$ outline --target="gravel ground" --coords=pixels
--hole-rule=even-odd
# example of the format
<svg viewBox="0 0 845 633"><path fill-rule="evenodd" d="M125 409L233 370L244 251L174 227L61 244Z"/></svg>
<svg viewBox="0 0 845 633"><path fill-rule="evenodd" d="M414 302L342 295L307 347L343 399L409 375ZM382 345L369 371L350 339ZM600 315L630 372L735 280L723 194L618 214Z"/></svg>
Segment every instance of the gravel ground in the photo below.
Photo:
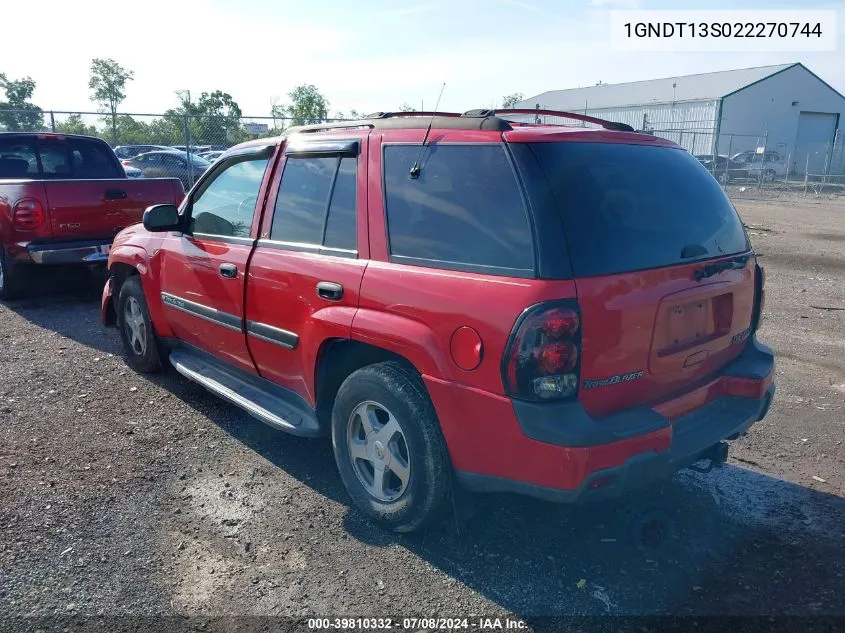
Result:
<svg viewBox="0 0 845 633"><path fill-rule="evenodd" d="M32 298L0 307L0 630L18 631L67 618L83 631L89 616L336 616L506 616L528 619L553 615L757 614L844 615L845 450L845 206L832 204L741 202L738 206L767 268L767 305L761 338L776 349L778 394L769 416L733 445L728 465L707 475L685 471L656 493L585 511L503 496L475 498L474 513L423 535L395 536L373 527L348 505L327 441L304 440L273 431L173 373L150 378L133 373L122 362L117 334L98 325L99 288L82 278L49 276L35 281ZM630 537L630 524L645 508L655 508L673 518L665 539L653 548L637 548Z"/></svg>

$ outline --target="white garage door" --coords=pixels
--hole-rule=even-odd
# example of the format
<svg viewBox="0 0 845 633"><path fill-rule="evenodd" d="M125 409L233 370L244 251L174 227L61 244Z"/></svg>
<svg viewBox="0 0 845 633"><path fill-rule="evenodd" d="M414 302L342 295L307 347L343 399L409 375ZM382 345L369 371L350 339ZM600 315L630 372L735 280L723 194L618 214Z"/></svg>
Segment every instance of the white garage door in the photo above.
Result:
<svg viewBox="0 0 845 633"><path fill-rule="evenodd" d="M833 145L834 136L838 121L838 113L800 112L794 162L795 170L802 175L807 167L810 174L819 174L823 173Z"/></svg>

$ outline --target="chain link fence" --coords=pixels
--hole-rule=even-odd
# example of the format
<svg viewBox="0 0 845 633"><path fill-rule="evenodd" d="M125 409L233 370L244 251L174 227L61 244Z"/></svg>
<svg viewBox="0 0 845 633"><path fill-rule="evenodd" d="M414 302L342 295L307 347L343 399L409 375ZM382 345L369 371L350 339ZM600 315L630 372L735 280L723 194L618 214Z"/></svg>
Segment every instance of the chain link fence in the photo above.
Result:
<svg viewBox="0 0 845 633"><path fill-rule="evenodd" d="M293 125L319 123L343 120L330 118L298 119L277 116L235 117L188 114L175 110L160 114L136 113L111 113L75 111L42 111L38 109L20 110L0 109L0 131L15 131L86 135L102 138L112 146L130 177L178 177L188 190L197 178L223 151L236 144L253 139L277 136ZM182 152L177 156L173 156L173 151Z"/></svg>
<svg viewBox="0 0 845 633"><path fill-rule="evenodd" d="M845 197L845 141L840 129L832 141L788 147L784 144L771 143L766 134L724 134L717 136L715 122L708 120L656 121L643 116L636 129L674 141L696 156L721 184L730 197L738 199L784 199L814 197ZM347 120L328 118L297 120L279 116L233 117L186 114L175 110L160 114L129 113L105 114L101 112L21 110L1 109L0 114L0 130L17 131L35 131L90 135L102 138L112 145L125 165L139 169L145 174L149 171L137 158L138 154L159 150L179 150L186 153L189 164L213 161L219 152L246 140L277 136L293 125ZM517 122L561 125L571 127L594 127L594 124L548 115L511 115L510 119ZM186 186L192 185L196 174L192 166L183 178Z"/></svg>

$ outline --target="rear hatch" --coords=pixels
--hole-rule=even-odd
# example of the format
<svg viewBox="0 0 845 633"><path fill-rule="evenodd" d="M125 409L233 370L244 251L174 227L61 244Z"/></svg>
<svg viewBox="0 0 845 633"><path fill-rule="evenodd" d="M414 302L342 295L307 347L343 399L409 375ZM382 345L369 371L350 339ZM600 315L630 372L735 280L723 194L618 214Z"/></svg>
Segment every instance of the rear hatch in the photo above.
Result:
<svg viewBox="0 0 845 633"><path fill-rule="evenodd" d="M632 143L558 142L530 143L530 148L552 188L552 200L563 226L582 317L582 338L579 397L586 409L597 416L643 404L653 404L693 389L741 353L751 323L754 299L754 258L740 218L717 182L693 156L678 148L639 144L631 134Z"/></svg>

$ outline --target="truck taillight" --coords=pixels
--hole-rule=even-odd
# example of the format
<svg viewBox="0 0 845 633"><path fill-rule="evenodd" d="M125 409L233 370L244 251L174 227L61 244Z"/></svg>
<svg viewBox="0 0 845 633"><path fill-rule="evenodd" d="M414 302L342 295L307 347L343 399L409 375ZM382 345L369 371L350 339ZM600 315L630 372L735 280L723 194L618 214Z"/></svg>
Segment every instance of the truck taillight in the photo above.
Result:
<svg viewBox="0 0 845 633"><path fill-rule="evenodd" d="M13 224L17 229L28 230L36 229L44 224L44 214L42 205L37 199L25 198L16 202L13 212Z"/></svg>
<svg viewBox="0 0 845 633"><path fill-rule="evenodd" d="M762 314L765 304L765 269L757 264L755 264L754 300L752 317L751 330L752 333L756 332L760 325Z"/></svg>
<svg viewBox="0 0 845 633"><path fill-rule="evenodd" d="M505 390L511 397L535 401L561 400L574 398L577 394L579 379L581 336L580 312L576 301L555 301L539 304L530 308L517 320L505 351L502 369Z"/></svg>

